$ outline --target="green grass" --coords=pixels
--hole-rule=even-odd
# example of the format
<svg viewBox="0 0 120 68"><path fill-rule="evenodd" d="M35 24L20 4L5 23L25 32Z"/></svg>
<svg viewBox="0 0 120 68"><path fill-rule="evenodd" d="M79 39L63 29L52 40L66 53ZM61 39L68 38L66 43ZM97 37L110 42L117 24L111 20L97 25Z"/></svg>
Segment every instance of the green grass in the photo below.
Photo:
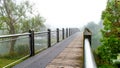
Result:
<svg viewBox="0 0 120 68"><path fill-rule="evenodd" d="M5 67L6 68L10 68L19 63L23 61L29 57L29 55L25 56L24 57L22 56L17 56L13 57L9 56L0 57L0 68Z"/></svg>
<svg viewBox="0 0 120 68"><path fill-rule="evenodd" d="M12 55L7 54L3 56L0 56L0 68L1 68L16 61L20 59L25 56L25 54L23 55L15 54L11 56ZM12 63L12 65L13 65L13 64Z"/></svg>
<svg viewBox="0 0 120 68"><path fill-rule="evenodd" d="M1 68L9 64L10 63L11 63L17 60L18 59L12 59L0 58L0 68Z"/></svg>
<svg viewBox="0 0 120 68"><path fill-rule="evenodd" d="M19 63L23 61L28 58L29 58L29 55L25 56L26 55L18 55L12 56L6 55L2 57L0 57L0 68L4 67L5 65L6 67L4 68L10 68ZM47 48L42 48L44 49L41 49L37 51L36 52L35 54L39 53L46 49ZM12 63L12 64L11 65L11 63ZM6 66L6 65L7 65L8 66Z"/></svg>

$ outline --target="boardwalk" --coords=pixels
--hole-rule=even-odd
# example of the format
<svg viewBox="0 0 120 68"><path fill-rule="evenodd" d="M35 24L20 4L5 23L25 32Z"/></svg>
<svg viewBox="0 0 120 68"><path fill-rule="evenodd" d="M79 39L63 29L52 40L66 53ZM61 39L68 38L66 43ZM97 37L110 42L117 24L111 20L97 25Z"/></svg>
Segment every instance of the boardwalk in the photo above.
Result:
<svg viewBox="0 0 120 68"><path fill-rule="evenodd" d="M82 37L83 36L79 35L64 49L53 61L52 60L49 64L49 66L48 64L46 68L82 68L83 64L83 46L81 45L83 45L82 41Z"/></svg>
<svg viewBox="0 0 120 68"><path fill-rule="evenodd" d="M83 59L82 61L83 53L83 46L82 48L83 43L81 42L83 42L83 38L81 33L77 33L73 35L57 44L52 47L51 47L44 51L26 60L19 64L14 66L13 68L82 68L83 64Z"/></svg>

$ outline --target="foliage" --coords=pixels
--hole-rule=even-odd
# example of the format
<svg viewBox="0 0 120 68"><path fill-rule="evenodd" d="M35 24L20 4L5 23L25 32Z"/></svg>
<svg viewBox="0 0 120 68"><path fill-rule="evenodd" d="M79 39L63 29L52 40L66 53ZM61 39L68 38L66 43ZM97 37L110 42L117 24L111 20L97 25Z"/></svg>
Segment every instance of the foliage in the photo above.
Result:
<svg viewBox="0 0 120 68"><path fill-rule="evenodd" d="M39 15L41 14L32 14L35 12L31 9L33 9L29 2L28 1L24 1L18 4L17 5L16 0L0 0L0 24L2 28L2 29L7 30L5 31L9 34L13 34L23 32L28 32L29 29L33 29L37 30L41 28L39 27L42 26L44 21L46 20L44 18Z"/></svg>
<svg viewBox="0 0 120 68"><path fill-rule="evenodd" d="M29 29L34 29L36 31L40 30L40 27L43 26L43 22L46 20L38 14L35 15L32 9L32 5L29 5L31 4L27 1L24 1L18 4L17 5L16 0L0 0L0 28L2 31L3 29L5 33L3 34L14 34L19 33L28 32ZM11 45L10 50L10 54L13 54L14 52L14 46L16 42L16 40L11 40L10 47ZM18 37L13 37L10 39L15 39Z"/></svg>
<svg viewBox="0 0 120 68"><path fill-rule="evenodd" d="M117 67L110 65L103 65L105 64L101 65L97 68L117 68Z"/></svg>
<svg viewBox="0 0 120 68"><path fill-rule="evenodd" d="M102 32L102 36L101 43L102 43L100 47L99 46L96 52L99 58L100 61L101 59L103 64L104 62L108 64L111 64L111 59L115 59L117 55L120 51L120 12L119 14L120 9L120 5L118 0L108 0L106 8L103 12L102 15L103 22L104 28L100 31Z"/></svg>

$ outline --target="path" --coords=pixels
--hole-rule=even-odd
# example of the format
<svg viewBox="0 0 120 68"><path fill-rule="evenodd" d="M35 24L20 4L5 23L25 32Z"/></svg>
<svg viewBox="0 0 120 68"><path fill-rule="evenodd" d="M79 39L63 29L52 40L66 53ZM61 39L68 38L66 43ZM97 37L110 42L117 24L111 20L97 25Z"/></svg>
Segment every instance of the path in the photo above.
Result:
<svg viewBox="0 0 120 68"><path fill-rule="evenodd" d="M78 35L64 50L52 61L49 63L49 66L48 64L46 68L82 68L83 64L83 45L82 47L83 43L83 40L81 35Z"/></svg>
<svg viewBox="0 0 120 68"><path fill-rule="evenodd" d="M82 35L81 33L77 33L73 35L66 39L51 47L32 57L31 57L24 61L19 64L16 65L12 68L81 68L82 66L82 56L83 56L82 52L83 54L82 50L83 52L82 46L82 42L83 40Z"/></svg>

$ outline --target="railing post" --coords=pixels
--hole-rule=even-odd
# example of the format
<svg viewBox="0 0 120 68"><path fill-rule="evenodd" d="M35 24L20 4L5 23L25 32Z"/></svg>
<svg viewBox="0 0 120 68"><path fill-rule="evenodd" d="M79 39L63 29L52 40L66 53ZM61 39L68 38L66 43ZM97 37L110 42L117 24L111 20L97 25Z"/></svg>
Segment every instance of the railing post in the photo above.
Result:
<svg viewBox="0 0 120 68"><path fill-rule="evenodd" d="M64 28L62 28L62 39L64 39Z"/></svg>
<svg viewBox="0 0 120 68"><path fill-rule="evenodd" d="M34 31L33 30L29 30L30 36L29 34L30 46L30 56L34 56L35 55L34 42Z"/></svg>
<svg viewBox="0 0 120 68"><path fill-rule="evenodd" d="M69 27L69 37L71 34L71 32L70 34L71 30Z"/></svg>
<svg viewBox="0 0 120 68"><path fill-rule="evenodd" d="M73 29L72 31L73 27L72 29L71 27L70 32L71 30L70 34L72 35Z"/></svg>
<svg viewBox="0 0 120 68"><path fill-rule="evenodd" d="M68 36L68 28L66 28L66 39Z"/></svg>
<svg viewBox="0 0 120 68"><path fill-rule="evenodd" d="M87 28L85 28L84 34L84 38L88 38L88 39L90 43L90 47L91 45L91 40L92 32Z"/></svg>
<svg viewBox="0 0 120 68"><path fill-rule="evenodd" d="M59 28L57 28L57 42L59 42Z"/></svg>
<svg viewBox="0 0 120 68"><path fill-rule="evenodd" d="M51 47L51 31L52 30L48 29L48 48Z"/></svg>
<svg viewBox="0 0 120 68"><path fill-rule="evenodd" d="M91 47L91 42L92 44L91 40L92 42L91 37L93 35L89 35L88 40L89 38L90 45Z"/></svg>

